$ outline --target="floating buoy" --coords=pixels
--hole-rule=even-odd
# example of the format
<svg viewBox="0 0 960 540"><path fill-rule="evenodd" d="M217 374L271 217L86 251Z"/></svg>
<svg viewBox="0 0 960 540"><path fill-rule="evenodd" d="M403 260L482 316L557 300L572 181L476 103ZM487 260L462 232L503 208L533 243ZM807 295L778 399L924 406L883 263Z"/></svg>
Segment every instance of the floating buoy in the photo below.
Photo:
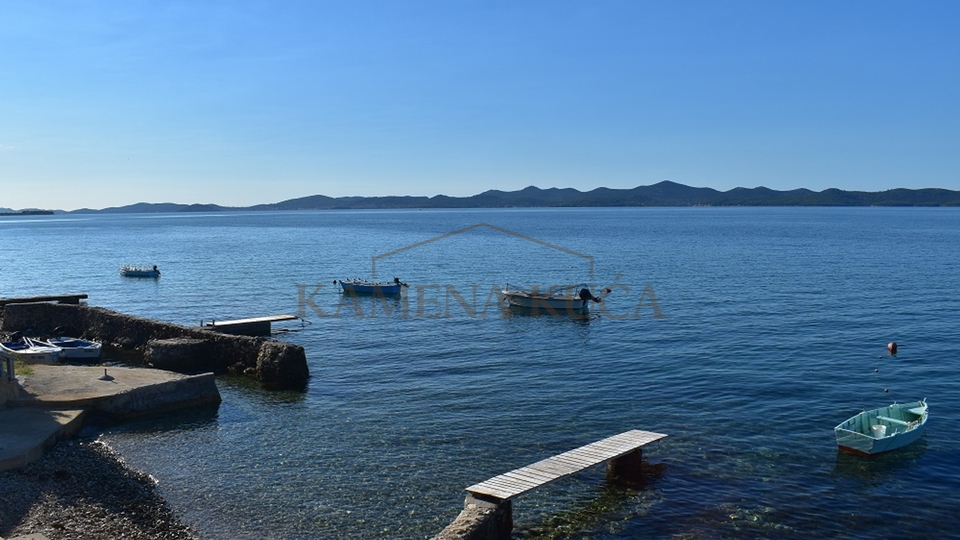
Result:
<svg viewBox="0 0 960 540"><path fill-rule="evenodd" d="M898 346L896 342L891 342L887 344L887 349L890 355L896 355L897 353Z"/></svg>

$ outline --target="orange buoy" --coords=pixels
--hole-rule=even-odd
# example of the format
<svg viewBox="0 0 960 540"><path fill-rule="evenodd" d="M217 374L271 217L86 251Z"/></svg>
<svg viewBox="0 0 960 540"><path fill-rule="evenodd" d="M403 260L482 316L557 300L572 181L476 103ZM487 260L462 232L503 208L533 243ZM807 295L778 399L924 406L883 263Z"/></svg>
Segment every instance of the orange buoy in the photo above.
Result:
<svg viewBox="0 0 960 540"><path fill-rule="evenodd" d="M888 352L892 355L896 355L897 353L898 346L896 342L892 342L888 343L887 348Z"/></svg>

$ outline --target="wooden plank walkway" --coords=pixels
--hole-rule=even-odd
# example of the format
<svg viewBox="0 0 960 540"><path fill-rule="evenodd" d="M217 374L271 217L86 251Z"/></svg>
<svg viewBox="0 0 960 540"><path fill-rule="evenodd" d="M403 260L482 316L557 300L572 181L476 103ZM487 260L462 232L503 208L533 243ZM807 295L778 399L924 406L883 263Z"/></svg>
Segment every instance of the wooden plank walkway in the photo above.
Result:
<svg viewBox="0 0 960 540"><path fill-rule="evenodd" d="M248 324L278 322L282 321L295 320L299 318L295 315L282 314L280 315L274 315L259 317L243 319L220 321L212 321L206 324L206 326L222 326Z"/></svg>
<svg viewBox="0 0 960 540"><path fill-rule="evenodd" d="M0 306L4 306L13 303L55 302L67 304L79 304L81 299L88 299L88 294L73 294L71 295L55 295L28 297L16 298L0 298Z"/></svg>
<svg viewBox="0 0 960 540"><path fill-rule="evenodd" d="M283 314L279 315L274 315L243 319L219 321L211 321L203 325L212 330L222 333L236 335L263 336L271 335L271 323L274 322L295 320L300 318L294 315Z"/></svg>
<svg viewBox="0 0 960 540"><path fill-rule="evenodd" d="M474 495L490 496L502 500L506 500L560 478L580 471L608 460L620 457L667 436L663 434L639 430L631 430L563 453L497 476L485 481L466 488L466 491Z"/></svg>

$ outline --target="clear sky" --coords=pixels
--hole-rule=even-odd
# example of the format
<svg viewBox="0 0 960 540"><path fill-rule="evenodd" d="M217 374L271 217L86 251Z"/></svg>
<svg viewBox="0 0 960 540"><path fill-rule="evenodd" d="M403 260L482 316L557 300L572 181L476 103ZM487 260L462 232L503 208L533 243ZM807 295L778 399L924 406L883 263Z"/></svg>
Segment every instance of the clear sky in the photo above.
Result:
<svg viewBox="0 0 960 540"><path fill-rule="evenodd" d="M960 187L960 1L809 0L509 1L403 0L338 1L0 0L0 208L98 208L144 202L213 203L238 207L311 195L472 195L489 189L516 190L524 187L629 188L665 180L723 190L739 187L882 190L898 187Z"/></svg>

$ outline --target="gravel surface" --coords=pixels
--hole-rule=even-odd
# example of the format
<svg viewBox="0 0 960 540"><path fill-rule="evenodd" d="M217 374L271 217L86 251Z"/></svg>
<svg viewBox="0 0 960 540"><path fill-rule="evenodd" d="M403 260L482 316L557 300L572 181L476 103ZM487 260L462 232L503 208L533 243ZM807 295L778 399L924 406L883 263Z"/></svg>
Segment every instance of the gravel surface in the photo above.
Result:
<svg viewBox="0 0 960 540"><path fill-rule="evenodd" d="M197 540L197 536L179 521L159 494L154 480L147 474L127 468L118 454L102 443L90 441L65 441L58 444L41 459L20 470L0 472L0 536L9 538L41 532L50 540L92 540L115 539L144 540Z"/></svg>

